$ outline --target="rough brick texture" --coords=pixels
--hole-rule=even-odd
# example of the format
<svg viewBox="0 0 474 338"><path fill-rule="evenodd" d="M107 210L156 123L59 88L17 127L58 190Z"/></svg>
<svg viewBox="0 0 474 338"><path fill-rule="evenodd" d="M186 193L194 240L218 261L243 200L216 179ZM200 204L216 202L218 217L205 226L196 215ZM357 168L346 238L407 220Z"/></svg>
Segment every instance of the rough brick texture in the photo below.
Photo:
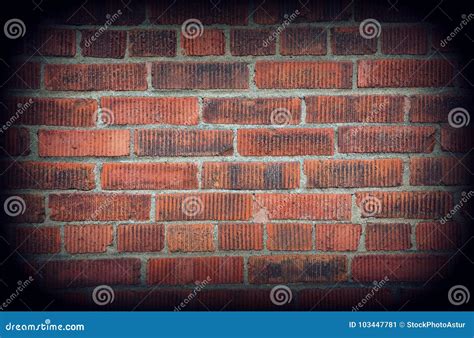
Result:
<svg viewBox="0 0 474 338"><path fill-rule="evenodd" d="M0 57L2 68L0 111L0 208L5 231L0 237L14 270L22 268L38 280L38 289L59 289L55 296L67 309L170 310L179 305L203 282L207 283L186 306L186 310L351 310L369 295L373 296L358 310L417 309L413 294L447 303L446 292L435 282L447 278L452 285L459 284L454 277L472 268L456 270L457 257L466 257L474 210L471 205L473 177L472 81L467 74L471 57L459 58L454 40L467 47L468 26L445 46L439 44L447 35L434 29L431 16L444 16L437 8L422 18L400 1L344 0L195 0L125 1L88 1L36 25L26 22L27 34L4 45L13 55ZM90 296L96 286L105 284L113 288L116 300L101 309ZM277 285L289 286L293 301L280 307L271 301L271 291ZM379 21L372 37L362 35L360 24L367 19ZM460 17L442 8L452 18L445 27L453 30ZM374 293L374 282L390 280Z"/></svg>

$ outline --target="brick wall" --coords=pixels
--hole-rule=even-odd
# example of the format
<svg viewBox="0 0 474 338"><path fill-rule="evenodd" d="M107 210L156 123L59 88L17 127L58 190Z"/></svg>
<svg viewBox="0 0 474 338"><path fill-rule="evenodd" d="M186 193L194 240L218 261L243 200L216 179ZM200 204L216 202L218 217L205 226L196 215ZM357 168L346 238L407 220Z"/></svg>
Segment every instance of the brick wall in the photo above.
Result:
<svg viewBox="0 0 474 338"><path fill-rule="evenodd" d="M114 301L105 308L174 309L204 280L210 280L185 309L351 309L372 294L360 309L398 309L421 293L436 289L435 281L451 278L467 238L469 215L462 206L447 223L444 219L467 194L472 173L466 155L472 148L469 127L453 128L450 110L467 107L468 88L450 46L440 49L437 31L405 7L394 14L385 2L335 0L306 2L260 1L192 2L177 1L89 4L56 14L21 38L13 50L14 71L7 76L5 102L2 136L1 186L4 206L16 201L21 213L9 210L9 246L20 254L20 266L70 309L83 304L98 309L91 296L97 286L106 285L113 289ZM275 304L273 288L282 285L290 288L291 302L282 306ZM376 18L375 31L360 32L362 21ZM374 292L374 281L384 285Z"/></svg>

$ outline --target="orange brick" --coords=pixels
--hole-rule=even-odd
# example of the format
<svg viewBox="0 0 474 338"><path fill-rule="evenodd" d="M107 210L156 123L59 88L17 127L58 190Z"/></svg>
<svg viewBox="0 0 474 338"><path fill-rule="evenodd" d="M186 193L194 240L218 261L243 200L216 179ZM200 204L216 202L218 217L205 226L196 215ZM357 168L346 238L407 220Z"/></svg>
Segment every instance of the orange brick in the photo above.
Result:
<svg viewBox="0 0 474 338"><path fill-rule="evenodd" d="M221 223L218 225L219 247L222 250L263 250L263 224L237 223L233 224Z"/></svg>
<svg viewBox="0 0 474 338"><path fill-rule="evenodd" d="M170 224L167 228L167 241L169 252L189 252L210 251L214 251L213 234L213 224Z"/></svg>
<svg viewBox="0 0 474 338"><path fill-rule="evenodd" d="M164 247L164 227L160 224L123 224L118 226L117 239L117 250L120 252L154 252L161 251Z"/></svg>

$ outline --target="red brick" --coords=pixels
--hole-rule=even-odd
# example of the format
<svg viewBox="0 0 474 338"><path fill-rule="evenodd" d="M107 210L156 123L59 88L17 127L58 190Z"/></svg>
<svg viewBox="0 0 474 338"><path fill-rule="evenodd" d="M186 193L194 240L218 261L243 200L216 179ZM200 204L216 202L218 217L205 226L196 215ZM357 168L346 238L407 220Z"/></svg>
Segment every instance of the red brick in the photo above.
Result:
<svg viewBox="0 0 474 338"><path fill-rule="evenodd" d="M55 156L72 157L76 156L81 157L87 156L104 157L129 155L130 151L130 130L41 130L38 132L39 144L39 155L45 157Z"/></svg>
<svg viewBox="0 0 474 338"><path fill-rule="evenodd" d="M348 20L352 14L352 2L348 0L337 0L329 2L322 0L318 0L303 2L270 1L262 0L258 0L254 5L255 10L254 15L254 22L260 24L281 24L286 20L293 22L302 22L339 21Z"/></svg>
<svg viewBox="0 0 474 338"><path fill-rule="evenodd" d="M253 190L295 189L299 187L300 174L298 162L207 162L203 164L202 181L202 187L212 189Z"/></svg>
<svg viewBox="0 0 474 338"><path fill-rule="evenodd" d="M210 62L155 62L152 66L152 84L155 89L248 89L249 70L246 63L238 62L218 62L214 63Z"/></svg>
<svg viewBox="0 0 474 338"><path fill-rule="evenodd" d="M331 29L331 46L333 54L338 55L355 55L374 54L377 49L377 39L375 38L369 39L365 38L361 35L359 27L336 27Z"/></svg>
<svg viewBox="0 0 474 338"><path fill-rule="evenodd" d="M167 226L167 240L168 250L171 252L194 252L213 251L215 250L213 240L213 224L171 224Z"/></svg>
<svg viewBox="0 0 474 338"><path fill-rule="evenodd" d="M76 253L97 253L106 252L108 246L112 245L113 239L113 229L111 225L69 225L64 227L65 245L66 251L73 254Z"/></svg>
<svg viewBox="0 0 474 338"><path fill-rule="evenodd" d="M236 0L231 0L214 3L206 0L197 0L192 2L184 0L166 0L157 2L150 2L149 13L149 19L152 24L176 24L180 25L186 20L192 18L199 20L205 25L219 24L238 25L246 25L248 20L248 5L244 2Z"/></svg>
<svg viewBox="0 0 474 338"><path fill-rule="evenodd" d="M42 266L41 272L44 277L44 281L49 288L66 288L75 287L96 286L104 284L107 285L138 284L140 280L140 259L125 258L127 259L111 259L89 260L65 260L49 261Z"/></svg>
<svg viewBox="0 0 474 338"><path fill-rule="evenodd" d="M436 279L440 273L443 274L447 267L445 265L448 261L449 257L432 255L413 254L395 255L375 255L355 256L352 262L352 277L357 282L370 282L383 279L387 277L392 282L400 281L405 282L426 282L432 279Z"/></svg>
<svg viewBox="0 0 474 338"><path fill-rule="evenodd" d="M0 139L0 156L26 156L30 154L30 135L28 129L24 128L9 128L6 130L0 129L1 136Z"/></svg>
<svg viewBox="0 0 474 338"><path fill-rule="evenodd" d="M209 284L222 284L243 283L243 257L182 257L180 258L164 258L150 259L148 262L148 277L147 284L181 285L198 283L210 279Z"/></svg>
<svg viewBox="0 0 474 338"><path fill-rule="evenodd" d="M436 130L432 127L400 126L364 126L362 127L340 127L338 144L340 153L375 153L379 152L410 153L432 153L435 142L434 136Z"/></svg>
<svg viewBox="0 0 474 338"><path fill-rule="evenodd" d="M181 33L181 46L184 55L195 56L220 55L225 55L225 45L226 47L225 36L223 30L215 29L204 29L201 31L201 35L192 36L188 38Z"/></svg>
<svg viewBox="0 0 474 338"><path fill-rule="evenodd" d="M100 33L96 30L82 30L81 33L82 38L80 44L83 56L89 57L108 58L123 58L125 54L127 39L127 31L107 30Z"/></svg>
<svg viewBox="0 0 474 338"><path fill-rule="evenodd" d="M120 252L157 252L163 250L164 246L164 226L160 224L123 224L118 226L117 235L117 250Z"/></svg>
<svg viewBox="0 0 474 338"><path fill-rule="evenodd" d="M160 124L183 125L196 125L198 122L198 99L193 97L112 97L101 97L101 107L111 115L110 124L115 125L123 125Z"/></svg>
<svg viewBox="0 0 474 338"><path fill-rule="evenodd" d="M386 224L382 223L369 223L366 227L366 238L365 245L367 250L372 251L380 251L407 250L411 248L411 224L391 223Z"/></svg>
<svg viewBox="0 0 474 338"><path fill-rule="evenodd" d="M40 162L18 162L0 162L0 172L4 174L0 176L0 186L4 188L11 189L67 189L90 190L95 187L94 176L94 171L95 165L86 163Z"/></svg>
<svg viewBox="0 0 474 338"><path fill-rule="evenodd" d="M316 250L325 251L356 251L358 248L362 230L361 226L358 224L316 224Z"/></svg>
<svg viewBox="0 0 474 338"><path fill-rule="evenodd" d="M276 50L276 45L274 39L273 41L269 40L273 30L265 29L231 29L230 34L230 51L233 56L260 55L274 55Z"/></svg>
<svg viewBox="0 0 474 338"><path fill-rule="evenodd" d="M405 97L401 96L371 95L351 96L312 96L306 97L307 113L306 122L311 123L343 123L347 122L374 123L388 123L403 122L405 109Z"/></svg>
<svg viewBox="0 0 474 338"><path fill-rule="evenodd" d="M51 226L45 227L35 227L29 226L27 227L18 227L15 231L15 243L16 249L22 253L33 254L51 254L58 253L61 248L61 241L60 228Z"/></svg>
<svg viewBox="0 0 474 338"><path fill-rule="evenodd" d="M462 228L460 224L452 222L443 223L426 222L417 224L416 229L416 244L418 250L452 250L452 251L462 248L463 240Z"/></svg>
<svg viewBox="0 0 474 338"><path fill-rule="evenodd" d="M10 71L5 74L4 73L5 79L1 82L5 81L5 83L2 83L6 88L11 89L40 89L41 69L39 63L27 62L17 62L10 65Z"/></svg>
<svg viewBox="0 0 474 338"><path fill-rule="evenodd" d="M101 179L103 189L122 190L134 190L138 189L147 190L176 189L198 189L198 183L197 176L198 170L196 164L188 163L104 163L102 168Z"/></svg>
<svg viewBox="0 0 474 338"><path fill-rule="evenodd" d="M244 156L286 156L309 155L333 155L334 149L334 133L333 129L325 128L318 129L300 128L298 129L242 129L238 130L238 153Z"/></svg>
<svg viewBox="0 0 474 338"><path fill-rule="evenodd" d="M258 88L265 89L269 88L280 89L298 89L325 88L329 89L334 88L352 88L352 62L320 61L257 61L255 67L255 82Z"/></svg>
<svg viewBox="0 0 474 338"><path fill-rule="evenodd" d="M439 59L381 59L379 60L362 60L358 61L358 87L366 88L385 87L442 87L451 86L454 79L454 69L451 62Z"/></svg>
<svg viewBox="0 0 474 338"><path fill-rule="evenodd" d="M250 194L227 193L196 193L188 194L160 194L156 196L156 220L176 221L181 220L212 220L216 221L227 220L250 220L252 213L252 198Z"/></svg>
<svg viewBox="0 0 474 338"><path fill-rule="evenodd" d="M109 90L121 91L130 90L147 90L146 72L145 63L136 63L134 64L46 64L44 70L44 80L46 89L56 91L86 91Z"/></svg>
<svg viewBox="0 0 474 338"><path fill-rule="evenodd" d="M33 55L37 54L41 56L55 56L70 57L76 55L76 36L75 31L71 29L45 28L44 27L33 33L29 40L25 41L22 52L28 54Z"/></svg>
<svg viewBox="0 0 474 338"><path fill-rule="evenodd" d="M11 97L8 101L8 105L9 115L13 117L19 115L18 120L21 124L28 125L70 126L77 127L95 126L96 122L95 120L96 114L98 108L97 101L92 99L49 98L21 97Z"/></svg>
<svg viewBox="0 0 474 338"><path fill-rule="evenodd" d="M441 129L441 149L445 151L454 152L467 152L471 151L474 146L474 142L472 136L473 135L472 128L463 128L461 129L457 128L453 128L449 126L443 126Z"/></svg>
<svg viewBox="0 0 474 338"><path fill-rule="evenodd" d="M459 185L468 184L474 174L469 168L469 165L462 159L457 159L453 157L425 158L411 158L410 163L410 185Z"/></svg>
<svg viewBox="0 0 474 338"><path fill-rule="evenodd" d="M348 287L329 287L331 288L304 289L298 293L298 297L300 308L302 311L327 310L356 311L361 309L368 310L379 310L377 311L387 310L394 302L395 297L391 290L379 288L376 292L374 288ZM379 282L379 285L386 285Z"/></svg>
<svg viewBox="0 0 474 338"><path fill-rule="evenodd" d="M313 232L311 224L294 224L267 224L267 249L275 251L279 250L286 251L303 251L312 249L312 244Z"/></svg>
<svg viewBox="0 0 474 338"><path fill-rule="evenodd" d="M365 217L388 218L411 218L428 219L441 217L446 215L449 211L453 203L451 194L447 192L437 191L417 191L411 192L403 191L401 192L364 192L356 193L357 204L361 210L362 216Z"/></svg>
<svg viewBox="0 0 474 338"><path fill-rule="evenodd" d="M347 280L347 258L344 256L316 255L281 255L277 256L253 256L249 257L248 266L249 272L249 282L255 284L297 283L320 282L335 282Z"/></svg>
<svg viewBox="0 0 474 338"><path fill-rule="evenodd" d="M462 97L449 95L415 95L411 97L410 118L410 122L430 122L428 123L444 122L448 122L448 115L451 110L462 105L463 101Z"/></svg>
<svg viewBox="0 0 474 338"><path fill-rule="evenodd" d="M232 224L224 223L220 223L218 226L219 250L263 250L263 224L237 223Z"/></svg>
<svg viewBox="0 0 474 338"><path fill-rule="evenodd" d="M206 123L220 124L267 125L299 124L301 119L301 100L298 98L258 98L254 99L250 98L204 98L203 119Z"/></svg>
<svg viewBox="0 0 474 338"><path fill-rule="evenodd" d="M9 194L9 195L0 195L0 205L3 206L2 211L2 215L7 223L42 223L45 219L45 208L44 197L40 195L26 194ZM9 216L5 214L7 210L17 216ZM7 204L6 201L9 198L11 198Z"/></svg>
<svg viewBox="0 0 474 338"><path fill-rule="evenodd" d="M428 51L428 32L425 28L418 26L404 26L400 27L384 27L381 31L381 49L383 54L426 54Z"/></svg>
<svg viewBox="0 0 474 338"><path fill-rule="evenodd" d="M162 30L137 29L129 31L129 55L132 57L146 57L155 56L172 57L176 55L176 48L177 44L176 39L176 32L173 30Z"/></svg>
<svg viewBox="0 0 474 338"><path fill-rule="evenodd" d="M129 220L149 220L150 209L151 205L151 199L149 195L108 194L87 194L76 193L72 194L54 194L49 196L49 207L51 211L50 219L60 221L106 221Z"/></svg>
<svg viewBox="0 0 474 338"><path fill-rule="evenodd" d="M255 194L254 211L258 216L258 213L265 212L265 217L271 220L286 220L290 219L313 220L350 220L351 216L351 197L347 194L300 194L269 193L265 194Z"/></svg>
<svg viewBox="0 0 474 338"><path fill-rule="evenodd" d="M137 130L135 133L135 153L139 156L219 156L231 155L233 152L233 135L231 130L198 130L156 129L154 130Z"/></svg>
<svg viewBox="0 0 474 338"><path fill-rule="evenodd" d="M312 27L288 27L281 33L280 42L280 53L283 55L325 55L327 52L327 46L326 42L327 36L326 30L322 28Z"/></svg>
<svg viewBox="0 0 474 338"><path fill-rule="evenodd" d="M373 187L396 186L402 185L403 175L403 161L400 159L371 159L367 160L306 160L304 163L304 170L307 180L307 188L332 188Z"/></svg>

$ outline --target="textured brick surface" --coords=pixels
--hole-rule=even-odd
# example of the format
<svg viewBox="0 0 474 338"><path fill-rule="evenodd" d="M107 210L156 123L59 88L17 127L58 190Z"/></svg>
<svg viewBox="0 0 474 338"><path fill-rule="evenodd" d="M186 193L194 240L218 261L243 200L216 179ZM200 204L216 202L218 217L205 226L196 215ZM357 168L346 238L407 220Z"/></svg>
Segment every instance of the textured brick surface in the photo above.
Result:
<svg viewBox="0 0 474 338"><path fill-rule="evenodd" d="M117 238L117 243L118 251L129 252L152 252L161 251L164 246L164 227L160 224L123 224L118 227Z"/></svg>
<svg viewBox="0 0 474 338"><path fill-rule="evenodd" d="M357 224L316 224L316 249L323 251L353 251L357 250L362 230L361 226Z"/></svg>
<svg viewBox="0 0 474 338"><path fill-rule="evenodd" d="M403 250L409 249L411 246L410 240L411 230L410 224L396 224L392 223L388 224L378 223L368 223L366 229L366 240L365 245L367 250L372 251L377 251L384 250L388 251Z"/></svg>
<svg viewBox="0 0 474 338"><path fill-rule="evenodd" d="M84 253L105 252L108 246L112 244L113 238L113 228L109 225L87 225L83 226L73 225L65 226L64 232L65 236L65 250L71 253Z"/></svg>

